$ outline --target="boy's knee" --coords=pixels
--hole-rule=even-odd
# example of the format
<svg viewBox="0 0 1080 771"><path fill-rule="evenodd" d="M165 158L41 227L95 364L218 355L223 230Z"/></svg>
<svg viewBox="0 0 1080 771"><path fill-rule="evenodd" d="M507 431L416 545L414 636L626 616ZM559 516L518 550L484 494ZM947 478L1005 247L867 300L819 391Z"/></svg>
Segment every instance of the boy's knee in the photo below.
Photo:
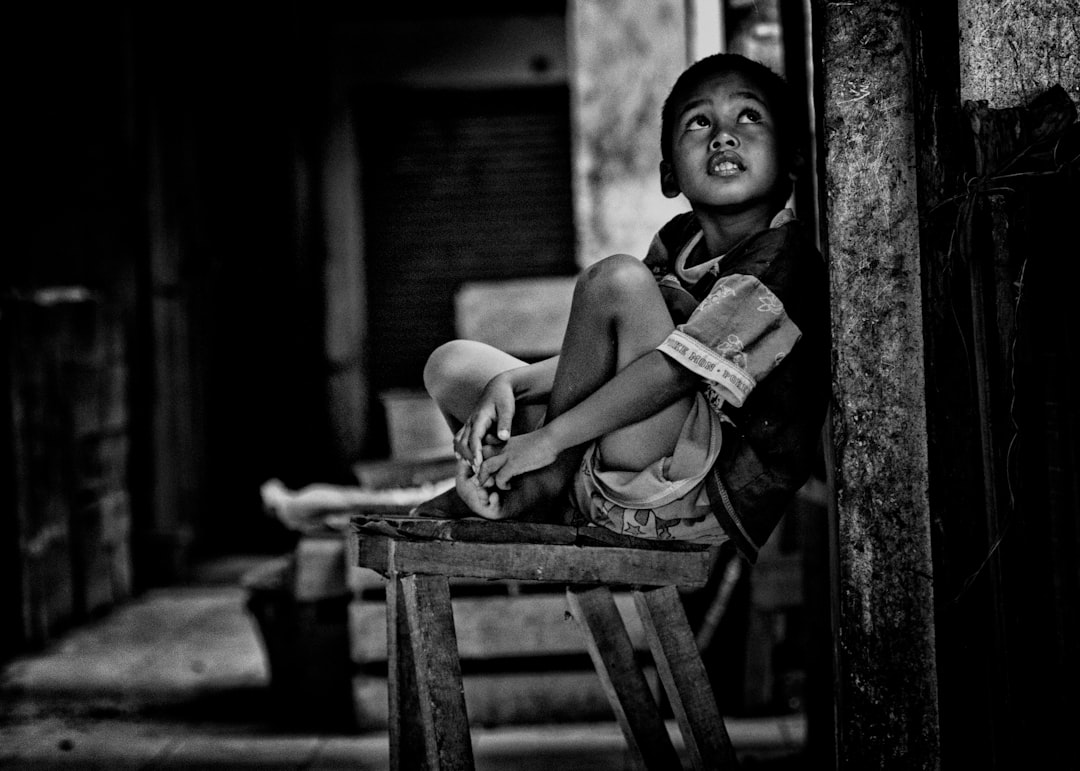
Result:
<svg viewBox="0 0 1080 771"><path fill-rule="evenodd" d="M463 340L452 340L437 347L429 356L425 364L423 372L423 382L426 390L432 398L438 400L442 389L453 379L455 370L459 366L462 359Z"/></svg>
<svg viewBox="0 0 1080 771"><path fill-rule="evenodd" d="M641 260L626 254L616 254L599 261L585 271L579 281L579 287L585 290L600 293L608 301L617 300L621 297L634 297L641 291L655 288L655 280L650 271Z"/></svg>

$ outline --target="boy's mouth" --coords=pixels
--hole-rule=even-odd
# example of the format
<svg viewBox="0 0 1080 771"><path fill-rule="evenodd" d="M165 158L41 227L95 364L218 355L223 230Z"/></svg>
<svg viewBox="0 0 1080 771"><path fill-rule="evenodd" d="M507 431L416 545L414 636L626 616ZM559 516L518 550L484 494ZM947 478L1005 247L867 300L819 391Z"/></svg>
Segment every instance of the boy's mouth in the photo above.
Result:
<svg viewBox="0 0 1080 771"><path fill-rule="evenodd" d="M710 156L708 163L708 173L711 175L724 177L738 174L745 170L745 166L740 157L729 151L725 150Z"/></svg>

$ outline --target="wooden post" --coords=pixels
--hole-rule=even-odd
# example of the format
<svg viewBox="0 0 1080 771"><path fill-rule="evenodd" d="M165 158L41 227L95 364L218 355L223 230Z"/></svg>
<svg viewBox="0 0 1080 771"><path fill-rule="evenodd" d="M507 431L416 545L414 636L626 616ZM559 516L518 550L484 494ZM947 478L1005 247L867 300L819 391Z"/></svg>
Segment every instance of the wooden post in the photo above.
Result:
<svg viewBox="0 0 1080 771"><path fill-rule="evenodd" d="M834 588L838 731L837 763L840 768L936 768L940 763L928 477L917 179L910 16L905 3L878 0L873 2L820 4L827 233L825 244L831 272L834 353L833 458L830 469L835 492L836 584Z"/></svg>
<svg viewBox="0 0 1080 771"><path fill-rule="evenodd" d="M581 626L589 653L624 736L636 759L645 769L678 768L680 762L643 672L636 664L632 644L608 587L572 587L567 588L567 600L572 614Z"/></svg>
<svg viewBox="0 0 1080 771"><path fill-rule="evenodd" d="M1076 761L1070 733L1076 721L1075 693L1080 681L1076 655L1078 632L1076 437L1075 376L1063 376L1078 356L1068 288L1076 284L1077 268L1059 246L1068 236L1080 198L1067 173L1050 173L1056 163L1015 162L1021 153L1029 155L1035 129L1044 129L1050 115L1075 119L1075 105L1080 104L1080 21L1075 3L1026 0L1002 5L984 0L958 0L958 92L972 136L966 178L995 178L1011 161L1010 174L1038 168L1044 178L1006 180L999 188L968 199L972 213L966 253L953 272L957 291L970 281L970 334L978 410L974 434L982 456L973 511L958 511L944 530L944 554L954 575L948 575L950 635L942 649L942 715L945 758L970 757L970 746L982 747L972 762L997 770L1017 767L1065 768ZM1064 88L1073 104L1059 94L1048 100L1052 86Z"/></svg>
<svg viewBox="0 0 1080 771"><path fill-rule="evenodd" d="M443 576L407 575L391 573L387 587L389 674L389 721L391 769L473 769L474 763L447 577Z"/></svg>
<svg viewBox="0 0 1080 771"><path fill-rule="evenodd" d="M325 293L324 346L327 368L328 419L332 428L336 461L346 469L360 457L368 441L368 423L370 384L367 368L367 286L365 270L359 152L357 146L347 83L340 74L331 85L330 125L323 149L321 185L326 260L323 269ZM338 56L338 73L347 71L347 56Z"/></svg>
<svg viewBox="0 0 1080 771"><path fill-rule="evenodd" d="M695 769L736 769L738 763L696 643L685 614L681 598L674 586L634 591L635 602L658 672L683 735L686 748Z"/></svg>
<svg viewBox="0 0 1080 771"><path fill-rule="evenodd" d="M419 710L415 678L414 645L407 620L407 613L400 575L389 576L386 591L388 671L388 724L390 765L392 769L408 768L411 764L421 768L424 763L424 743L422 726L417 717Z"/></svg>
<svg viewBox="0 0 1080 771"><path fill-rule="evenodd" d="M1028 0L1003 4L994 0L958 0L960 69L960 95L962 100L987 100L991 107L1009 107L1026 103L1051 85L1059 84L1068 91L1074 103L1080 104L1080 21L1075 2Z"/></svg>
<svg viewBox="0 0 1080 771"><path fill-rule="evenodd" d="M143 488L136 495L137 514L133 527L136 580L140 586L166 584L185 572L193 535L193 521L205 486L202 450L205 446L203 426L204 362L196 355L198 301L195 283L186 278L192 222L178 201L182 193L194 194L193 168L185 162L193 150L192 139L178 130L163 98L155 96L151 110L147 149L147 228L149 255L141 275L136 357L143 357L133 382L137 450L133 455L132 475Z"/></svg>

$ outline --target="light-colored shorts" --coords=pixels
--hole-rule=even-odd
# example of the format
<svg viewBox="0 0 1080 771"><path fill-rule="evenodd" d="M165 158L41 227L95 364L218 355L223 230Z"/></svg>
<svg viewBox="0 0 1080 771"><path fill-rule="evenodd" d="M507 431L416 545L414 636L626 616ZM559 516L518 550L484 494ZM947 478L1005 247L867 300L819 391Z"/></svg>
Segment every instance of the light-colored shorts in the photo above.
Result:
<svg viewBox="0 0 1080 771"><path fill-rule="evenodd" d="M574 482L571 499L577 512L593 523L621 534L650 539L688 540L716 544L724 543L728 538L716 519L706 490L705 478L720 453L723 421L700 392L686 419L673 452L640 471L604 469L599 443L594 441L586 451Z"/></svg>

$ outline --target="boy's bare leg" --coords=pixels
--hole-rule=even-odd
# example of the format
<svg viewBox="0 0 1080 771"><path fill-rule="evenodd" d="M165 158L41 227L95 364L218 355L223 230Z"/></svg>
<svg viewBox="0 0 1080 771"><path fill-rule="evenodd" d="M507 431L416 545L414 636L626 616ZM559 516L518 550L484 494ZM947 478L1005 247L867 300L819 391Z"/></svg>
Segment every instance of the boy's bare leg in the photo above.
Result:
<svg viewBox="0 0 1080 771"><path fill-rule="evenodd" d="M486 385L495 376L510 369L524 366L526 362L486 344L469 340L454 340L440 346L430 356L423 372L425 388L438 405L452 431L457 432L472 413ZM535 428L544 411L535 407L518 408L513 425L513 433L522 433Z"/></svg>
<svg viewBox="0 0 1080 771"><path fill-rule="evenodd" d="M547 411L548 421L572 408L635 359L656 348L675 327L651 272L636 258L619 254L593 265L578 279L567 329ZM640 470L669 453L674 446L693 400L686 398L642 422L621 429L601 439L601 450L608 467ZM515 478L511 491L500 491L499 518L545 519L570 485L586 448L582 446L566 450L550 467Z"/></svg>

